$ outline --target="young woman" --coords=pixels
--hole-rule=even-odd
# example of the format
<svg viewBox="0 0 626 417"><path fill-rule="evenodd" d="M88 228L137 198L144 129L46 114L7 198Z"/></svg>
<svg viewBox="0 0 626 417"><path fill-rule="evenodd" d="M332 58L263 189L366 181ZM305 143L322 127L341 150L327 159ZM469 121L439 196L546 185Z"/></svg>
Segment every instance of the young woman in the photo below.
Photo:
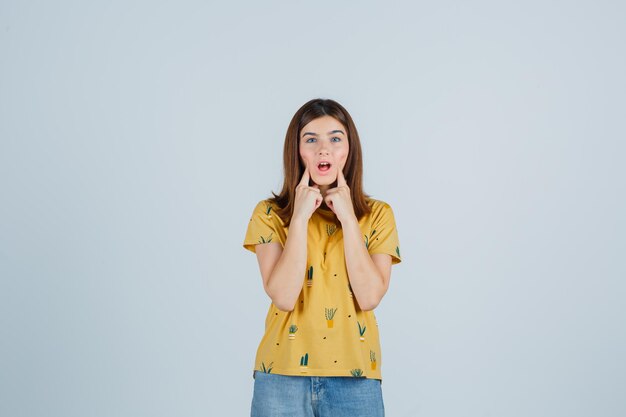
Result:
<svg viewBox="0 0 626 417"><path fill-rule="evenodd" d="M393 211L387 203L372 198L362 191L362 157L359 136L351 116L338 102L326 99L313 99L302 106L294 115L287 130L284 147L284 185L280 194L257 203L249 222L243 246L257 255L263 286L271 301L265 322L265 333L257 350L251 416L255 417L268 416L383 416L381 354L377 321L373 311L388 289L392 265L401 262L398 237Z"/></svg>

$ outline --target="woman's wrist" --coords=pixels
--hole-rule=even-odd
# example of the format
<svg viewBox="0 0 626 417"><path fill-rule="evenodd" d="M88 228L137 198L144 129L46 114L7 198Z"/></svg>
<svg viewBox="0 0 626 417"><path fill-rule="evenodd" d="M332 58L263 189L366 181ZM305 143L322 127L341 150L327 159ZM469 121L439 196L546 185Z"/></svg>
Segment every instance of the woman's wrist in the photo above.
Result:
<svg viewBox="0 0 626 417"><path fill-rule="evenodd" d="M339 219L340 223L342 224L342 228L345 229L351 227L355 227L359 228L358 221L355 215L353 214L344 219Z"/></svg>
<svg viewBox="0 0 626 417"><path fill-rule="evenodd" d="M293 216L290 222L289 228L294 227L306 228L308 225L308 220L310 219L306 219L302 217L297 217Z"/></svg>

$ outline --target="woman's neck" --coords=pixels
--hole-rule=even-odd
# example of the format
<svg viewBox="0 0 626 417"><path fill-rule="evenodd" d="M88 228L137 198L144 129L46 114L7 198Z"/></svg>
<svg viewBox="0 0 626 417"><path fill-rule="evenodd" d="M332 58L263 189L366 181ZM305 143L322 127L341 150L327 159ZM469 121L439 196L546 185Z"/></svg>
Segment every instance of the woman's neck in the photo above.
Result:
<svg viewBox="0 0 626 417"><path fill-rule="evenodd" d="M337 186L336 181L331 184L327 185L319 185L319 189L322 195L322 197L325 197L328 190Z"/></svg>

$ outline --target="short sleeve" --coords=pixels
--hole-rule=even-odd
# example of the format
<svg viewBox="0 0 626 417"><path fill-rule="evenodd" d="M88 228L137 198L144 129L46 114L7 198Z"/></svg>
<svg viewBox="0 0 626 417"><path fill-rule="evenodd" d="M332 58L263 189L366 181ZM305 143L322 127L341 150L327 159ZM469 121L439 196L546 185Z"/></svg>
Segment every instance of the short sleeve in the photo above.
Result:
<svg viewBox="0 0 626 417"><path fill-rule="evenodd" d="M391 255L392 259L392 264L396 264L401 262L398 233L396 228L395 217L391 207L388 203L381 202L381 206L375 210L373 214L372 225L370 236L366 236L366 245L370 254L383 253Z"/></svg>
<svg viewBox="0 0 626 417"><path fill-rule="evenodd" d="M256 253L255 245L272 242L279 242L278 236L276 230L276 224L275 220L276 214L273 213L273 207L268 200L261 200L255 207L250 218L243 244L244 248Z"/></svg>

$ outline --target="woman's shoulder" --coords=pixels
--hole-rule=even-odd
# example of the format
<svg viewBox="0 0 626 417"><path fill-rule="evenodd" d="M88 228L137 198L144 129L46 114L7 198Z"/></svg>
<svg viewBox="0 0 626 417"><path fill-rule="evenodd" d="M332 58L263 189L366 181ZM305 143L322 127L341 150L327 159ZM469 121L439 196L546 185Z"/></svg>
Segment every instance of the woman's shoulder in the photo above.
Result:
<svg viewBox="0 0 626 417"><path fill-rule="evenodd" d="M380 221L384 221L384 220L394 216L393 210L391 206L387 201L379 199L369 198L367 201L371 209L368 215L374 222Z"/></svg>
<svg viewBox="0 0 626 417"><path fill-rule="evenodd" d="M368 204L374 213L374 211L379 211L385 209L391 208L390 204L383 200L379 199L370 198L366 199Z"/></svg>
<svg viewBox="0 0 626 417"><path fill-rule="evenodd" d="M253 210L253 216L262 217L268 220L274 221L277 225L284 226L284 222L278 213L279 213L279 206L273 198L269 197L258 200Z"/></svg>
<svg viewBox="0 0 626 417"><path fill-rule="evenodd" d="M257 211L261 211L267 214L270 214L270 212L276 210L278 207L276 203L274 202L272 198L263 198L265 199L258 200L255 206L254 210Z"/></svg>
<svg viewBox="0 0 626 417"><path fill-rule="evenodd" d="M266 197L259 200L257 200L256 205L257 207L262 206L270 206L274 208L278 208L278 206L274 198L270 197Z"/></svg>

